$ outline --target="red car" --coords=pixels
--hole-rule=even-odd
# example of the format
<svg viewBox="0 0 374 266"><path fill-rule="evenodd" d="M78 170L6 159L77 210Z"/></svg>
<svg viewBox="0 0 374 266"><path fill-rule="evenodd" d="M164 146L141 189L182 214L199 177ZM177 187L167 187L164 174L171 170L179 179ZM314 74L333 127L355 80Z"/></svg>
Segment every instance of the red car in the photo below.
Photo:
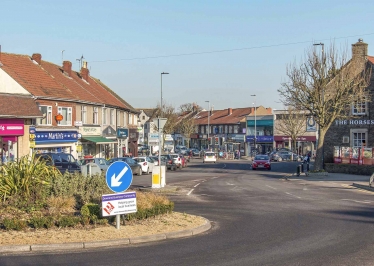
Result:
<svg viewBox="0 0 374 266"><path fill-rule="evenodd" d="M260 169L266 169L271 170L271 164L270 159L268 155L256 155L252 163L252 168L253 170Z"/></svg>
<svg viewBox="0 0 374 266"><path fill-rule="evenodd" d="M183 156L185 155L180 155L179 156L181 159L182 164L181 162L182 168L187 167L187 159Z"/></svg>

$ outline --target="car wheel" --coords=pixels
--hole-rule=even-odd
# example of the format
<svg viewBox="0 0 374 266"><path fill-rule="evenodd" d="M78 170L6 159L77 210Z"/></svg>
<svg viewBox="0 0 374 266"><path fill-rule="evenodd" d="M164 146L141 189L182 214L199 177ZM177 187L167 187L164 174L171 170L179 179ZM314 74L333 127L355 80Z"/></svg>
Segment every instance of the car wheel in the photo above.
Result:
<svg viewBox="0 0 374 266"><path fill-rule="evenodd" d="M142 170L140 166L138 173L139 176L143 175L142 174Z"/></svg>
<svg viewBox="0 0 374 266"><path fill-rule="evenodd" d="M252 170L256 170L256 168L252 168Z"/></svg>
<svg viewBox="0 0 374 266"><path fill-rule="evenodd" d="M271 167L269 167L268 169L270 172L271 168Z"/></svg>

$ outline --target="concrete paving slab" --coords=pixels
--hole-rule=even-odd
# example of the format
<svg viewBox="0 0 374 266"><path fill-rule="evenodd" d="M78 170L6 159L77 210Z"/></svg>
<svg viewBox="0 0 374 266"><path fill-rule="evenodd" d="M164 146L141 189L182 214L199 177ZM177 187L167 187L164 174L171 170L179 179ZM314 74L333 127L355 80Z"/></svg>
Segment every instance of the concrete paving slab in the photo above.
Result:
<svg viewBox="0 0 374 266"><path fill-rule="evenodd" d="M106 240L100 241L88 242L84 242L83 245L84 248L90 248L105 247L116 246L129 245L130 243L130 239L126 238L122 239Z"/></svg>
<svg viewBox="0 0 374 266"><path fill-rule="evenodd" d="M83 243L81 242L77 243L70 243L52 244L41 244L31 245L31 251L47 251L66 250L70 250L83 249Z"/></svg>
<svg viewBox="0 0 374 266"><path fill-rule="evenodd" d="M148 242L163 240L167 239L165 234L157 234L155 235L143 236L130 238L130 243L132 244Z"/></svg>

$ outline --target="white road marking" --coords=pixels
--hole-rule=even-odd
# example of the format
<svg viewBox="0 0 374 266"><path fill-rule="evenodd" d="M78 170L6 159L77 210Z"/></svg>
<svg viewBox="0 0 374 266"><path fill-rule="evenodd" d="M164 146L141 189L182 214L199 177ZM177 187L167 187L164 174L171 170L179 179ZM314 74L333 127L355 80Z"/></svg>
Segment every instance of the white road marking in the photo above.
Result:
<svg viewBox="0 0 374 266"><path fill-rule="evenodd" d="M295 197L299 199L301 199L301 197L296 196L288 192L284 192L287 194L291 196Z"/></svg>
<svg viewBox="0 0 374 266"><path fill-rule="evenodd" d="M193 191L195 189L191 189L187 194L188 195L190 195Z"/></svg>
<svg viewBox="0 0 374 266"><path fill-rule="evenodd" d="M369 204L373 202L371 201L361 201L350 199L340 199L343 201L350 201L354 202L359 203Z"/></svg>
<svg viewBox="0 0 374 266"><path fill-rule="evenodd" d="M276 190L278 189L271 186L267 185L266 186L275 190Z"/></svg>
<svg viewBox="0 0 374 266"><path fill-rule="evenodd" d="M196 187L201 183L199 183L194 186L195 187Z"/></svg>
<svg viewBox="0 0 374 266"><path fill-rule="evenodd" d="M231 183L230 183L226 182L227 185L236 185Z"/></svg>
<svg viewBox="0 0 374 266"><path fill-rule="evenodd" d="M213 177L210 179L215 179L219 177Z"/></svg>

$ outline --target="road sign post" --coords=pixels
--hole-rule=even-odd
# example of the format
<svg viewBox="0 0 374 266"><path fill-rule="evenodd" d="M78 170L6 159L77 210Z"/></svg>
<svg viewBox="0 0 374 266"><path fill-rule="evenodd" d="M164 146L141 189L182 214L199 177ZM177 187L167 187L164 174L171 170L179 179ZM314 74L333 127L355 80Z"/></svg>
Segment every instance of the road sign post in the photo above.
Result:
<svg viewBox="0 0 374 266"><path fill-rule="evenodd" d="M132 170L128 164L122 161L116 161L109 166L106 172L106 182L109 189L116 193L120 193L123 192L129 188L132 182L133 178ZM111 197L113 198L114 202L108 201L105 207L103 206L103 215L105 215L104 210L108 215L108 217L111 213L116 214L116 229L120 229L120 214L128 213L126 207L130 204L126 204L126 198L125 194L114 194L112 195L103 195L103 203L104 205L104 196L106 200ZM134 191L131 195L135 195L135 211L136 213L136 195ZM132 209L131 212L134 212ZM104 209L106 206L106 210Z"/></svg>

